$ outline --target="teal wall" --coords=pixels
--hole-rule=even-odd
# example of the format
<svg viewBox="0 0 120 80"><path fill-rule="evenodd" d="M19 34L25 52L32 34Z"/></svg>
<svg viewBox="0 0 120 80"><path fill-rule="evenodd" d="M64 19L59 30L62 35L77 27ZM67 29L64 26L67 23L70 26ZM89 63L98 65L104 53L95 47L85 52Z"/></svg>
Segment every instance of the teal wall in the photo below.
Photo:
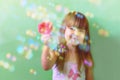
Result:
<svg viewBox="0 0 120 80"><path fill-rule="evenodd" d="M37 26L41 21L48 19L52 22L56 29L59 27L64 16L68 11L79 11L85 14L87 17L89 21L90 26L91 44L91 51L95 62L94 73L95 80L120 80L120 64L119 60L120 56L120 15L119 5L120 1L118 0L0 0L0 80L52 80L52 74L51 70L49 71L44 71L41 66L40 59L42 47L42 44L39 38L40 38L40 34L38 33Z"/></svg>

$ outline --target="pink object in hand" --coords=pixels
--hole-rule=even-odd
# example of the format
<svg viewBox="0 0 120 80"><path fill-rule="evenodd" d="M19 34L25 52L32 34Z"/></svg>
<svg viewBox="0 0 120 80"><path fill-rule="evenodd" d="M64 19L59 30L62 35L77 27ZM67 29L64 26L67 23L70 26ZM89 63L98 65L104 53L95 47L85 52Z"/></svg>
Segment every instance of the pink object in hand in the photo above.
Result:
<svg viewBox="0 0 120 80"><path fill-rule="evenodd" d="M40 34L50 34L50 33L52 29L52 23L50 22L43 22L39 24L38 25L38 30Z"/></svg>

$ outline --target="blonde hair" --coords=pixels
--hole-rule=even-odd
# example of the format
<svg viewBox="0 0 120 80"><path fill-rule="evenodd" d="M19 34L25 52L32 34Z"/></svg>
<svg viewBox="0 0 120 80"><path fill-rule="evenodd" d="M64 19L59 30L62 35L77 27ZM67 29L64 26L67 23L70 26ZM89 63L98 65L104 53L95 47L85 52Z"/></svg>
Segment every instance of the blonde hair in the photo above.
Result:
<svg viewBox="0 0 120 80"><path fill-rule="evenodd" d="M60 30L61 34L64 34L65 28L64 26L68 26L69 27L74 26L80 29L85 29L85 33L87 36L87 41L85 38L84 41L85 43L90 46L90 39L89 30L89 26L87 18L81 13L79 12L77 12L73 11L75 12L69 12L65 17L63 20L62 24L63 28L62 26ZM92 63L92 66L89 66L85 64L83 65L87 68L93 67L94 63L93 65L93 59L91 54L90 49L87 51L80 49L79 46L76 46L77 56L78 56L77 60L78 66L78 70L80 70L81 66L84 62L84 60L86 60ZM63 72L64 66L66 55L67 52L62 52L64 53L60 53L60 57L64 57L62 59L58 58L56 62L56 66L60 72ZM66 42L62 40L61 42L61 40L63 37L62 38L60 37L60 44L62 44L66 45Z"/></svg>

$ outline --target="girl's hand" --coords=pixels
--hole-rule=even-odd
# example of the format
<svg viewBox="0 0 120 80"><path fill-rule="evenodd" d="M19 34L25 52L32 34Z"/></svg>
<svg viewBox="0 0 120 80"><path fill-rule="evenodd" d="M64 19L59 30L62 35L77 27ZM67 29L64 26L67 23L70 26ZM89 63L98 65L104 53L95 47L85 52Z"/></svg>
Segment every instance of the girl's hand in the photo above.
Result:
<svg viewBox="0 0 120 80"><path fill-rule="evenodd" d="M49 34L45 34L41 36L41 41L46 45L48 45L50 41L51 37L51 35Z"/></svg>

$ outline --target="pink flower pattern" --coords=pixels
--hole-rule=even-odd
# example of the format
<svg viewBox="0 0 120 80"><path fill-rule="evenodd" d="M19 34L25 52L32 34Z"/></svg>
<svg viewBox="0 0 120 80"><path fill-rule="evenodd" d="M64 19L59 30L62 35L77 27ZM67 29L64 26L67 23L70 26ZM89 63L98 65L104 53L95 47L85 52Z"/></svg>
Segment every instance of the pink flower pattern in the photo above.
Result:
<svg viewBox="0 0 120 80"><path fill-rule="evenodd" d="M76 73L72 70L74 69L70 69L68 76L68 78L72 78L72 80L78 80L76 79L81 76L80 75L79 73Z"/></svg>
<svg viewBox="0 0 120 80"><path fill-rule="evenodd" d="M59 72L59 69L58 71L57 66L56 68L54 64L54 67L52 68L53 70L53 80L85 80L85 71L83 67L82 67L80 71L78 70L77 65L76 63L67 62L65 65L65 67L66 73L64 74Z"/></svg>

